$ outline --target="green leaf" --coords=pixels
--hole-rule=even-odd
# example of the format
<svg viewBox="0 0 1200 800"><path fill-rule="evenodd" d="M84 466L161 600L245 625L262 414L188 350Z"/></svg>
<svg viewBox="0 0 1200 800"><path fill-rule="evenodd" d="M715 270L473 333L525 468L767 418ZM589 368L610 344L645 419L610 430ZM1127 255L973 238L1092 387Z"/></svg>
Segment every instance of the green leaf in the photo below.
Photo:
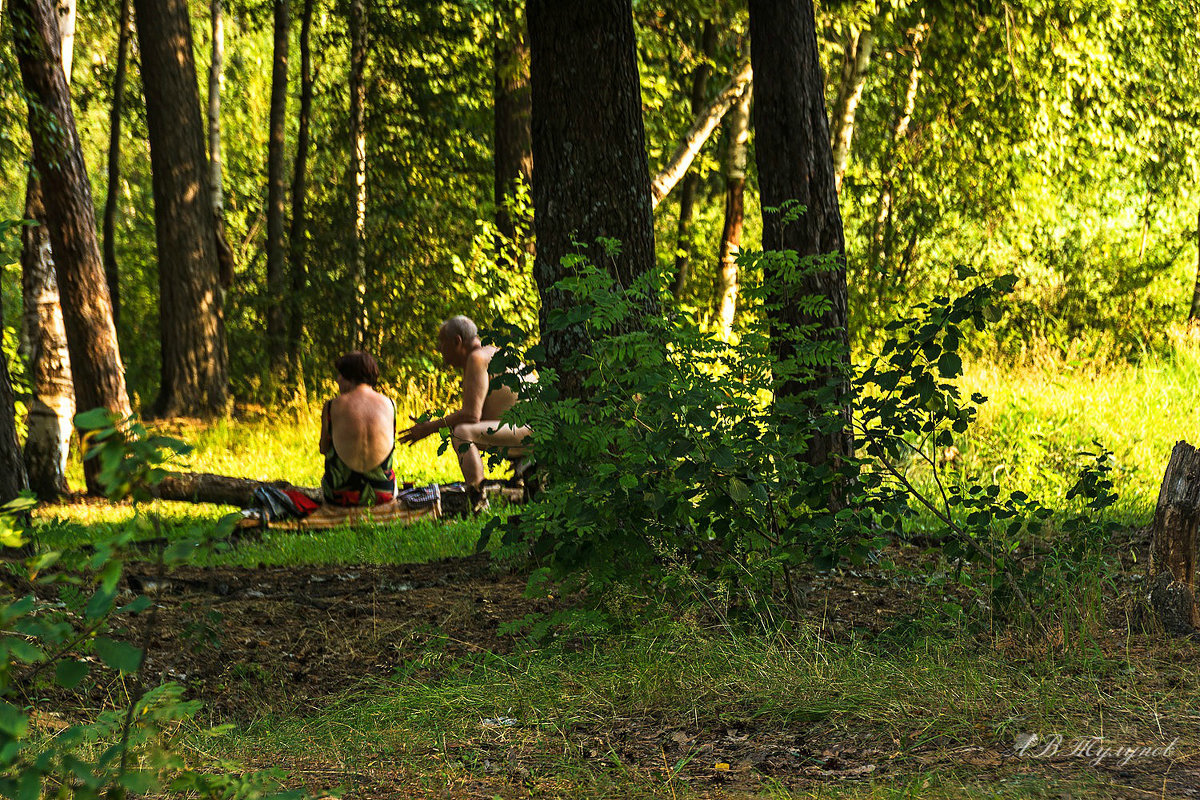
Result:
<svg viewBox="0 0 1200 800"><path fill-rule="evenodd" d="M735 476L731 476L729 480L729 493L732 500L739 505L745 505L751 498L751 494L749 489L745 483Z"/></svg>
<svg viewBox="0 0 1200 800"><path fill-rule="evenodd" d="M142 650L125 642L121 642L105 637L97 637L95 644L97 653L107 666L126 674L131 674L137 671L140 667L143 655Z"/></svg>
<svg viewBox="0 0 1200 800"><path fill-rule="evenodd" d="M961 359L956 353L950 352L944 352L938 360L937 364L940 374L945 378L952 378L956 377L962 373L962 364Z"/></svg>
<svg viewBox="0 0 1200 800"><path fill-rule="evenodd" d="M74 660L64 660L57 663L55 670L55 681L65 689L74 689L86 676L89 670L89 666L86 662Z"/></svg>
<svg viewBox="0 0 1200 800"><path fill-rule="evenodd" d="M23 738L28 729L28 718L17 707L0 700L0 733L6 734L15 739Z"/></svg>
<svg viewBox="0 0 1200 800"><path fill-rule="evenodd" d="M80 413L75 416L75 424L77 428L84 430L96 430L109 427L116 421L116 417L107 409L102 407L98 407Z"/></svg>

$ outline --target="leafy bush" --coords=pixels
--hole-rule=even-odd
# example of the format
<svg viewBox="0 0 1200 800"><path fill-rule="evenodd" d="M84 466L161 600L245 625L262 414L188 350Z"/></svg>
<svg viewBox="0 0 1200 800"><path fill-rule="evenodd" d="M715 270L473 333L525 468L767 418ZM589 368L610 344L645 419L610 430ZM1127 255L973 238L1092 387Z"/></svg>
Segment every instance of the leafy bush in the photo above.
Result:
<svg viewBox="0 0 1200 800"><path fill-rule="evenodd" d="M208 798L302 798L303 792L278 792L281 775L270 771L246 775L210 773L191 768L174 750L182 723L193 718L201 704L182 700L183 688L174 682L152 686L144 672L144 654L155 630L155 608L148 597L140 596L119 604L122 570L143 521L136 519L106 539L91 544L91 552L75 554L85 567L79 571L66 568L65 552L47 551L35 556L7 580L0 602L0 725L0 796L29 800L41 797L116 798L162 791L193 792ZM165 465L188 448L180 441L149 435L135 419L120 420L99 408L77 418L89 444L88 457L100 460L100 477L112 497L146 498L148 487L162 479ZM45 713L43 697L84 687L90 678L101 680L119 675L129 692L127 707L103 711L93 720L68 724ZM233 529L229 517L213 531L197 531L195 538L173 541L159 560L160 570L191 555L200 546L214 547ZM27 500L0 509L0 544L7 548L21 547L29 532L14 527L14 514L32 504ZM123 623L136 615L150 615L139 643L128 642ZM149 522L162 534L153 514Z"/></svg>

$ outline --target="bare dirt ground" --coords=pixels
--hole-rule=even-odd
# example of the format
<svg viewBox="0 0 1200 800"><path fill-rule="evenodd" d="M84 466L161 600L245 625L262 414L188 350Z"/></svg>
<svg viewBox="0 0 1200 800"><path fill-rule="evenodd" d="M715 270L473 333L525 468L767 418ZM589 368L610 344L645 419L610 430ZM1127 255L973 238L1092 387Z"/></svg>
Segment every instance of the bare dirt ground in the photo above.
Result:
<svg viewBox="0 0 1200 800"><path fill-rule="evenodd" d="M519 641L498 633L499 624L554 607L560 599L526 599L524 576L498 573L484 556L413 565L297 568L182 568L164 579L131 565L127 578L130 590L150 594L158 607L147 663L147 674L187 684L190 696L201 698L213 721L248 722L268 709L276 716L316 712L331 699L373 678L386 678L427 652L434 638L447 656L511 652ZM615 786L642 787L639 796L673 796L677 791L714 797L752 796L770 787L800 790L894 777L901 782L930 771L961 776L962 781L979 786L1038 784L1091 786L1088 797L1200 797L1200 742L1181 742L1172 759L1141 759L1122 766L1113 758L1095 767L1080 757L1022 758L997 741L966 747L894 741L894 734L863 732L838 743L800 727L665 724L655 719L619 719L597 724L573 724L554 733L561 754L592 771L595 795L628 796ZM540 729L481 725L477 734L430 749L422 776L384 763L351 771L311 758L278 765L313 785L347 785L349 798L591 796L575 778L560 785L545 781L547 744ZM918 594L867 575L845 572L812 578L806 607L831 638L843 637L849 629L880 630L916 608ZM1131 641L1116 628L1103 647L1128 651ZM132 626L129 639L136 642L153 615L143 613ZM1027 796L1082 796L1075 788L1043 794L1041 789ZM86 702L102 704L104 688L99 686ZM607 789L594 783L595 776L612 775ZM405 673L416 679L437 678L418 672Z"/></svg>

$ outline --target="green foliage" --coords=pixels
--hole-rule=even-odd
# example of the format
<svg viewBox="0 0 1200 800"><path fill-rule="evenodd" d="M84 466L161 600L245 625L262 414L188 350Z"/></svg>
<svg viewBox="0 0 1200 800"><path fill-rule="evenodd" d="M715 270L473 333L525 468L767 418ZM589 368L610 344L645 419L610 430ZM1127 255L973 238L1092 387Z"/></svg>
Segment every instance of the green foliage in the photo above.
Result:
<svg viewBox="0 0 1200 800"><path fill-rule="evenodd" d="M183 688L173 682L151 687L143 673L146 646L152 639L156 619L150 599L141 595L124 604L118 603L127 548L141 527L134 522L93 543L80 571L63 566L78 560L65 551L43 550L28 561L26 575L7 583L0 605L0 735L0 795L17 800L35 800L39 797L116 798L165 791L193 791L210 798L303 798L303 792L279 791L280 773L214 774L190 766L176 751L182 723L193 720L200 702L183 700ZM80 414L77 423L88 432L89 456L101 460L101 476L112 498L129 496L138 501L163 475L162 465L185 449L179 441L147 436L137 420L118 420L102 408ZM119 675L130 690L126 706L101 711L93 720L66 723L49 734L33 719L30 701L49 692L78 692L92 684L112 680ZM232 518L210 531L202 531L195 541L175 541L162 561L178 560L203 543L211 547L232 530ZM0 511L0 544L9 549L23 543L13 515L19 508L11 504ZM139 644L129 641L131 622L136 617L144 630Z"/></svg>

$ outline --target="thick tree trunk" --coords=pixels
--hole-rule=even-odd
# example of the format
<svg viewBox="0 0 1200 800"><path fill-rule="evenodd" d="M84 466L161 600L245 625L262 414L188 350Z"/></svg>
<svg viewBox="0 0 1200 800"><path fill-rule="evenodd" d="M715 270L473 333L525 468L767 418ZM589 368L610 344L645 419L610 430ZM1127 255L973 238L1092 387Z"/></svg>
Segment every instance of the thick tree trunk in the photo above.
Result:
<svg viewBox="0 0 1200 800"><path fill-rule="evenodd" d="M581 251L592 263L609 271L625 288L654 265L653 217L630 0L530 0L527 7L531 62L532 99L533 193L537 250L534 273L542 299L542 340L547 364L555 367L587 346L580 328L550 334L545 323L549 315L565 307L567 299L550 288L568 273L561 259ZM610 237L621 242L620 254L608 256L596 237ZM569 395L581 390L569 376L563 374L563 392Z"/></svg>
<svg viewBox="0 0 1200 800"><path fill-rule="evenodd" d="M75 402L69 356L51 245L47 229L40 181L35 171L31 170L27 182L25 218L38 221L38 225L22 230L22 291L24 310L23 338L26 344L32 397L27 424L28 428L24 456L30 488L41 498L48 499L68 491L65 473L69 451ZM57 2L56 13L61 44L61 66L69 88L75 24L75 0Z"/></svg>
<svg viewBox="0 0 1200 800"><path fill-rule="evenodd" d="M519 228L528 231L528 219L520 227L512 217L510 198L519 193L522 185L527 191L532 179L530 60L523 15L514 0L499 0L496 4L496 30L494 34L494 195L497 236L496 248L501 268L512 268L523 263L525 258L534 254L532 234L527 231L524 241L516 241Z"/></svg>
<svg viewBox="0 0 1200 800"><path fill-rule="evenodd" d="M151 157L159 267L162 382L154 413L160 416L211 416L226 413L229 401L224 324L210 180L204 145L204 130L199 101L187 4L182 0L135 0Z"/></svg>
<svg viewBox="0 0 1200 800"><path fill-rule="evenodd" d="M824 80L819 62L812 0L750 0L749 24L755 79L754 119L759 183L763 210L763 247L770 251L794 251L801 257L834 255L837 268L819 271L771 298L777 310L770 312L773 330L816 324L819 338L832 344L836 351L828 366L819 366L810 382L791 382L779 388L781 396L796 396L831 384L836 386L835 402L843 405L843 428L815 436L808 446L807 460L816 466L832 462L852 452L845 356L848 344L846 279L843 230L835 186L824 92ZM802 312L797 296L821 296L829 301L829 309L815 318ZM797 202L806 209L796 220L786 224L779 209L788 201ZM794 343L781 336L775 336L776 357L785 360L794 354Z"/></svg>
<svg viewBox="0 0 1200 800"><path fill-rule="evenodd" d="M367 52L367 26L364 0L351 0L349 25L351 42L350 63L350 84L351 182L354 201L354 252L350 278L352 293L351 313L352 341L355 350L364 348L369 324L366 300L366 168L365 90L364 75Z"/></svg>
<svg viewBox="0 0 1200 800"><path fill-rule="evenodd" d="M729 82L700 114L666 165L652 180L652 200L654 208L668 194L684 175L695 157L729 110L751 83L753 74L749 61L739 67Z"/></svg>
<svg viewBox="0 0 1200 800"><path fill-rule="evenodd" d="M285 132L288 83L288 58L290 23L290 0L274 0L274 40L268 146L267 229L266 249L267 253L266 287L268 296L267 317L268 354L273 381L284 365L286 338L284 298L287 294L285 267L286 263L285 216L286 193L285 158Z"/></svg>
<svg viewBox="0 0 1200 800"><path fill-rule="evenodd" d="M1150 569L1149 599L1165 630L1172 634L1191 634L1200 631L1200 615L1196 603L1196 586L1197 528L1200 523L1200 451L1181 440L1176 443L1164 475L1151 528L1152 542Z"/></svg>
<svg viewBox="0 0 1200 800"><path fill-rule="evenodd" d="M117 63L113 83L113 99L110 114L110 131L107 169L108 179L103 221L103 256L104 268L112 306L114 322L119 321L120 307L119 268L116 258L115 237L116 213L120 184L120 142L124 103L129 43L132 30L131 0L122 0L121 5L118 42Z"/></svg>
<svg viewBox="0 0 1200 800"><path fill-rule="evenodd" d="M243 508L253 507L259 505L253 494L256 488L270 486L299 492L318 502L322 497L320 488L298 487L283 481L270 482L204 473L171 473L159 484L151 489L151 494L158 499L186 502L231 505Z"/></svg>
<svg viewBox="0 0 1200 800"><path fill-rule="evenodd" d="M677 301L681 298L687 284L692 244L691 227L695 198L700 180L699 172L688 169L681 188L679 217L676 234L677 241L675 266L676 278L673 293ZM708 89L708 80L711 73L711 59L715 53L717 42L716 28L711 20L705 20L700 34L699 49L702 61L694 70L691 97L691 112L694 117L700 115L704 107Z"/></svg>
<svg viewBox="0 0 1200 800"><path fill-rule="evenodd" d="M296 150L293 168L289 262L291 285L289 300L289 318L288 341L290 383L297 388L303 388L301 344L304 328L303 302L306 286L306 254L307 220L306 215L307 163L310 140L310 123L314 81L310 42L314 0L304 0L299 44L301 60L300 70L301 87Z"/></svg>
<svg viewBox="0 0 1200 800"><path fill-rule="evenodd" d="M718 317L722 338L729 341L736 312L739 287L737 257L741 242L744 219L744 193L748 155L747 148L751 111L752 89L748 87L728 118L727 148L724 165L725 181L725 211L718 266Z"/></svg>
<svg viewBox="0 0 1200 800"><path fill-rule="evenodd" d="M226 238L224 211L222 150L221 101L224 84L223 68L224 60L224 33L222 0L211 0L210 12L211 34L211 55L208 79L208 106L209 167L211 190L211 205L214 218L215 241L218 263L220 285L227 290L232 286L235 275L235 265L234 254Z"/></svg>
<svg viewBox="0 0 1200 800"><path fill-rule="evenodd" d="M872 29L860 32L854 32L848 36L843 57L843 72L833 118L832 151L836 186L839 190L848 165L857 109L861 100L874 45L874 33Z"/></svg>
<svg viewBox="0 0 1200 800"><path fill-rule="evenodd" d="M47 225L63 304L65 329L78 407L86 409L102 406L124 417L131 413L97 238L90 185L75 126L66 79L61 68L57 16L50 0L14 0L10 6L17 55L30 108L30 132L34 153L34 165L42 181ZM95 490L95 461L84 463L89 489Z"/></svg>
<svg viewBox="0 0 1200 800"><path fill-rule="evenodd" d="M0 349L0 507L17 497L20 492L28 488L28 484L20 446L17 435L15 413L15 400L6 356ZM0 332L4 331L3 309L0 305Z"/></svg>

